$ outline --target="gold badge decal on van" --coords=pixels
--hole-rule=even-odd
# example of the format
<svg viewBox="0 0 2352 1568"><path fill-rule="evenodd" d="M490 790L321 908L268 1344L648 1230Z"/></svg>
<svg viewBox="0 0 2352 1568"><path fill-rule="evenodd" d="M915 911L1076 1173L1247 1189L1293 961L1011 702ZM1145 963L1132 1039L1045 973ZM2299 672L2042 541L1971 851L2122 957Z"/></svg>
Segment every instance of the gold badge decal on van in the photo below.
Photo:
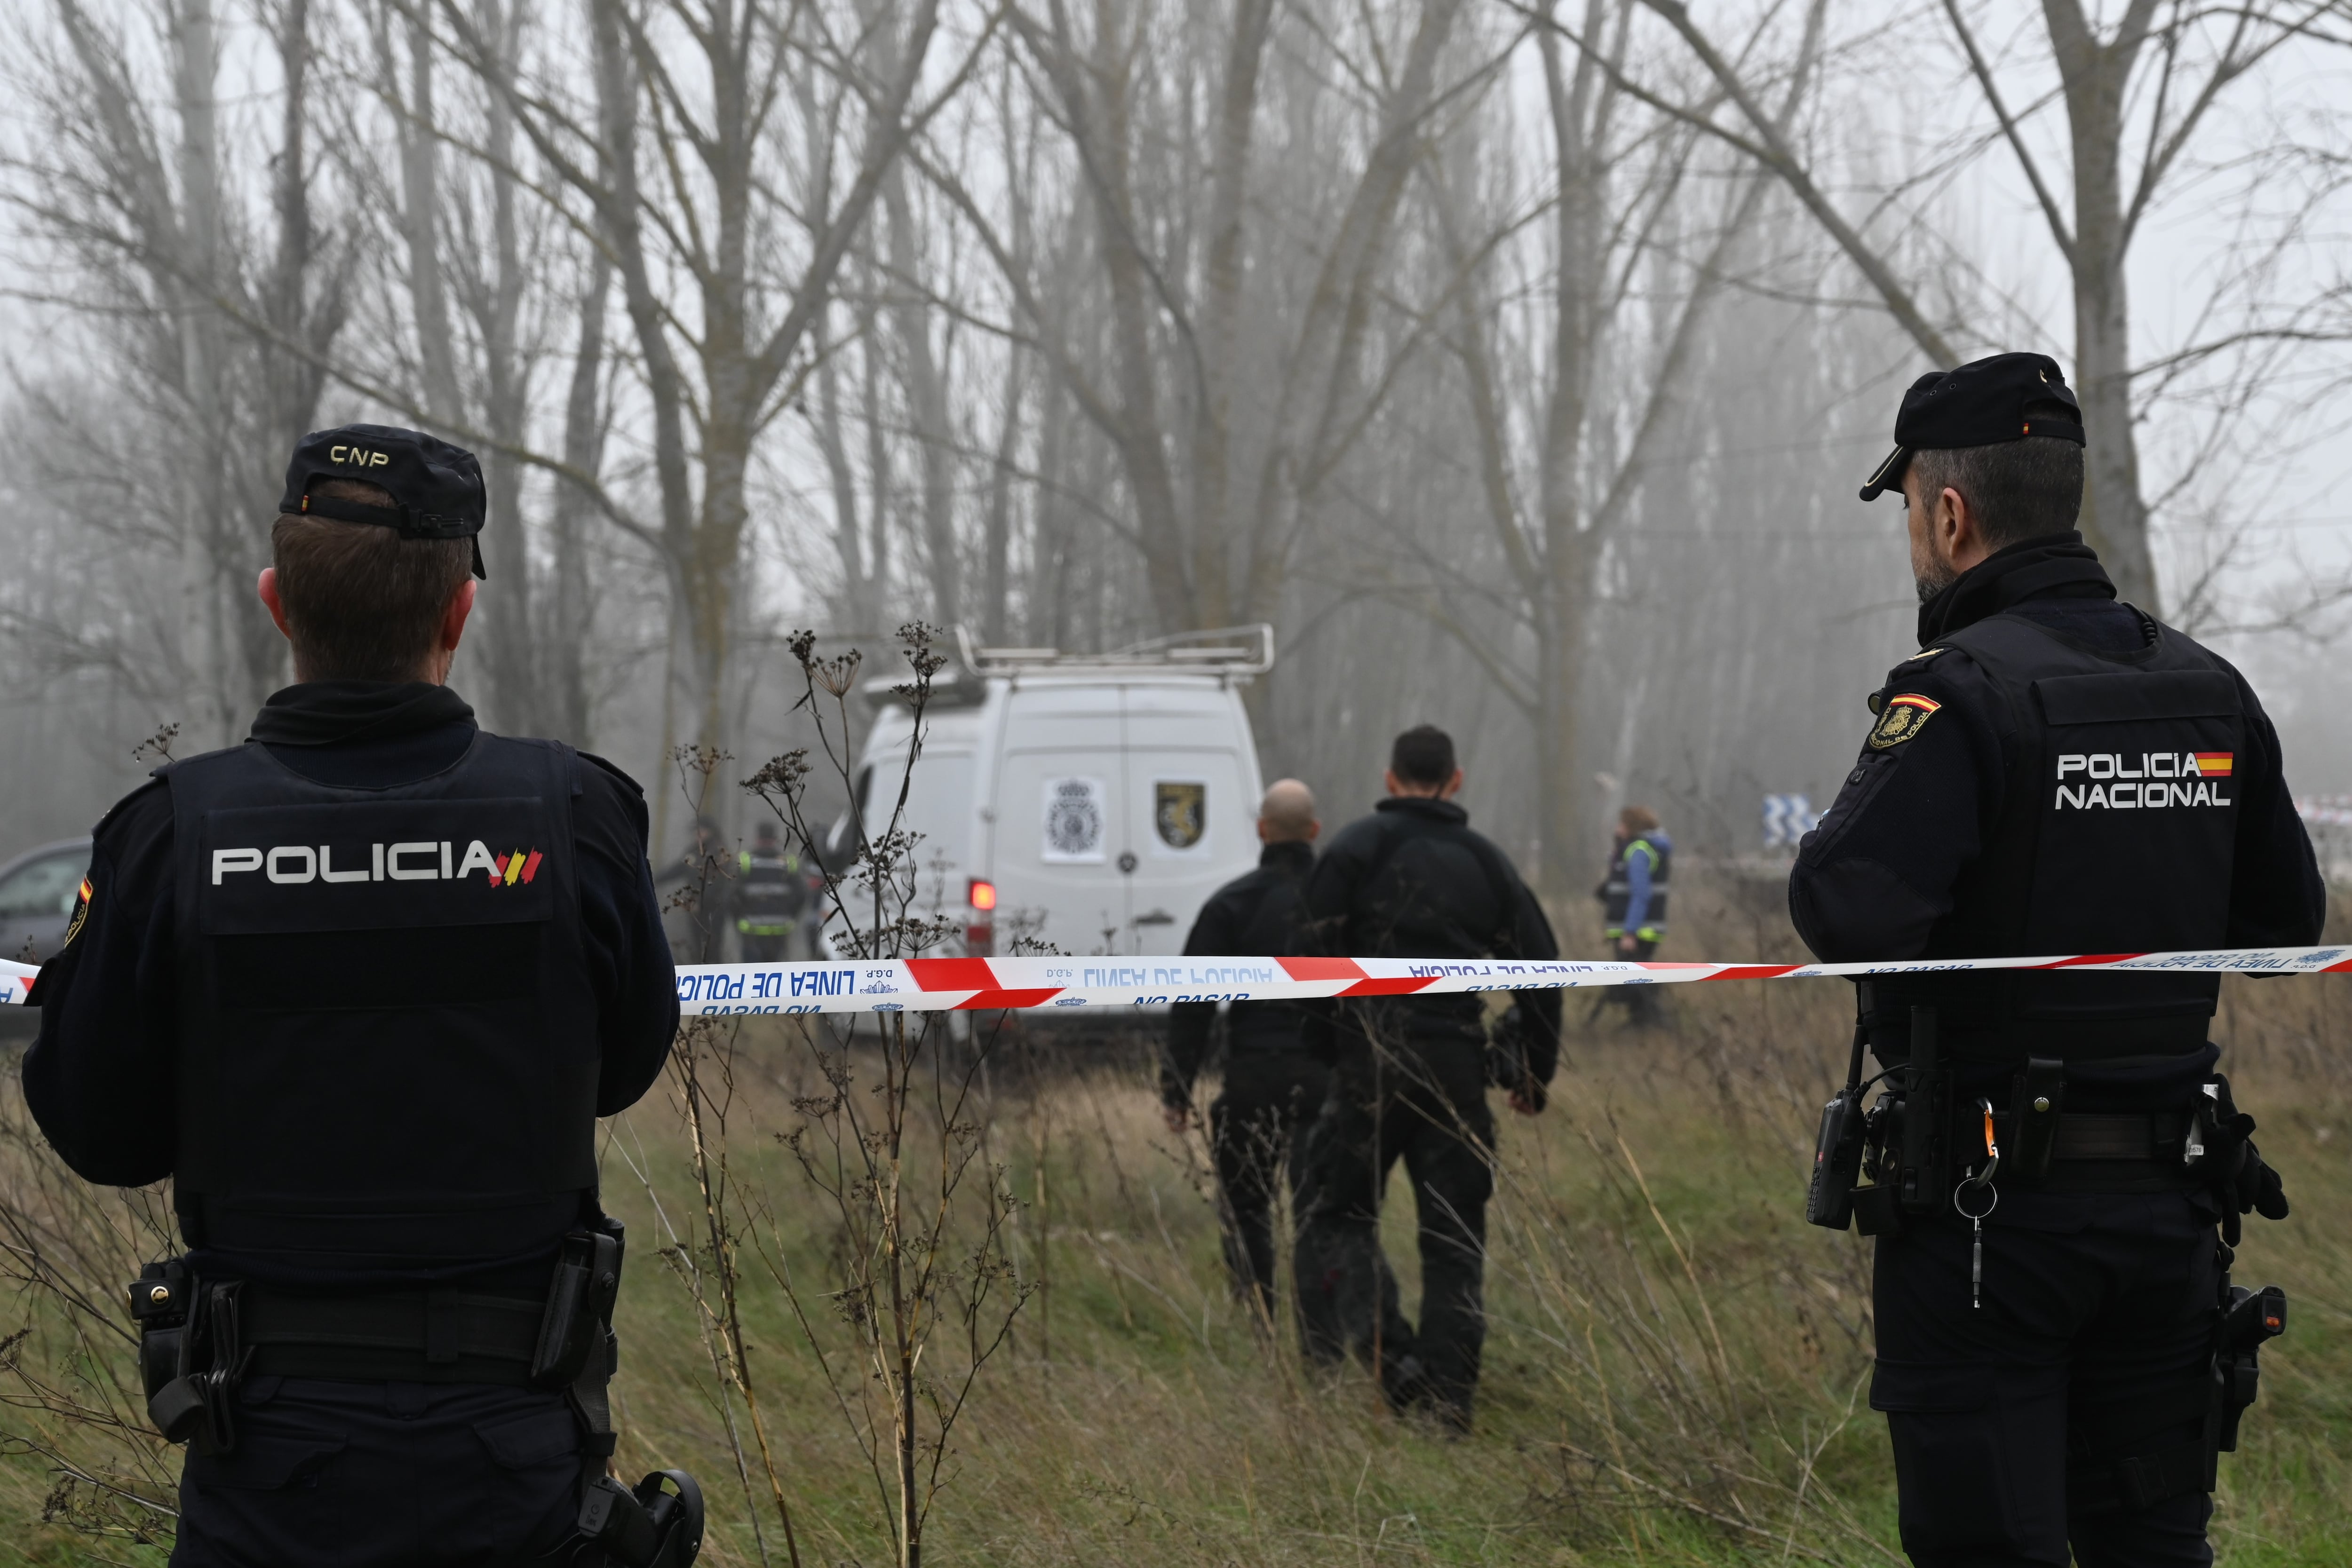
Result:
<svg viewBox="0 0 2352 1568"><path fill-rule="evenodd" d="M1181 851L1191 850L1202 841L1205 831L1205 784L1199 781L1155 781L1154 822L1159 838L1171 849Z"/></svg>

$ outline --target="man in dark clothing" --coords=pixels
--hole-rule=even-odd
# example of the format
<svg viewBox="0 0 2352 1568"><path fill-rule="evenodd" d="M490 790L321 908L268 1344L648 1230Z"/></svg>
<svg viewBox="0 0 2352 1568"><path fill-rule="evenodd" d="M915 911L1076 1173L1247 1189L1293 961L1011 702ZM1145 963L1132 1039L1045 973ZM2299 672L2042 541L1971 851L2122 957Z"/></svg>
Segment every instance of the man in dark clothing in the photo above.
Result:
<svg viewBox="0 0 2352 1568"><path fill-rule="evenodd" d="M2285 1200L2234 1109L2207 1033L2220 984L2211 974L1988 972L1881 977L1860 986L1860 1025L1903 1101L1901 1126L1874 1147L1856 1213L1876 1237L1874 1407L1886 1412L1898 1477L1902 1541L1920 1568L2027 1567L2174 1568L2203 1568L2221 1385L2215 1365L2217 1305L2241 1213L2284 1217ZM2278 739L2250 685L2221 658L2125 603L2074 527L2083 490L2083 426L2057 364L2042 355L2008 354L1922 378L1905 398L1893 455L1862 494L1902 487L1920 598L1919 653L1895 667L1870 704L1876 721L1837 801L1803 843L1790 882L1790 915L1812 952L1833 961L2161 951L2316 943L2325 890L2282 772Z"/></svg>
<svg viewBox="0 0 2352 1568"><path fill-rule="evenodd" d="M1309 1213L1299 1241L1297 1270L1309 1355L1329 1362L1345 1351L1369 1362L1394 1408L1427 1407L1454 1429L1467 1427L1483 1345L1484 1209L1492 1191L1493 1121L1485 1092L1490 1083L1506 1089L1513 1110L1530 1116L1541 1111L1558 1057L1560 999L1558 990L1515 992L1510 1009L1490 1026L1484 997L1472 994L1370 998L1325 1006L1310 1013L1309 1046L1333 1063L1333 1085L1311 1139ZM1425 726L1397 737L1386 782L1391 798L1335 838L1306 884L1301 908L1315 951L1342 956L1549 960L1559 956L1541 907L1498 849L1471 828L1454 797L1464 782L1450 737ZM1414 1188L1424 1290L1418 1332L1404 1319L1377 1231L1389 1172L1401 1156Z"/></svg>
<svg viewBox="0 0 2352 1568"><path fill-rule="evenodd" d="M774 962L787 957L809 899L809 887L797 857L782 847L777 822L762 820L755 830L753 849L741 852L731 894L742 961L749 963Z"/></svg>
<svg viewBox="0 0 2352 1568"><path fill-rule="evenodd" d="M100 821L73 937L37 981L42 1030L22 1069L27 1104L55 1149L86 1180L129 1186L170 1180L186 1254L139 1287L187 1299L198 1375L164 1384L149 1408L175 1441L191 1436L173 1564L394 1564L512 1563L576 1541L585 1486L605 1469L604 1330L582 1333L578 1372L530 1375L559 1255L578 1247L618 1270L617 1233L599 1213L593 1121L636 1102L662 1070L677 1017L675 979L646 866L646 811L637 787L614 767L559 744L492 737L444 682L473 602L483 496L472 455L413 432L356 426L310 436L298 448L260 595L293 646L296 683L268 699L243 746L170 763Z"/></svg>
<svg viewBox="0 0 2352 1568"><path fill-rule="evenodd" d="M1219 1187L1224 1249L1237 1292L1270 1324L1275 1275L1274 1201L1277 1181L1287 1171L1296 1212L1305 1169L1302 1145L1326 1095L1328 1071L1304 1049L1298 1007L1282 1002L1239 1002L1230 1006L1222 1090L1209 1110L1210 1144ZM1297 779L1282 779L1268 788L1261 802L1257 832L1264 845L1258 868L1223 886L1205 903L1187 938L1184 955L1205 956L1286 956L1298 952L1297 925L1299 888L1314 863L1313 841L1320 829L1312 791ZM1160 1081L1164 1112L1171 1131L1181 1133L1190 1124L1192 1083L1210 1055L1216 1003L1173 1004Z"/></svg>

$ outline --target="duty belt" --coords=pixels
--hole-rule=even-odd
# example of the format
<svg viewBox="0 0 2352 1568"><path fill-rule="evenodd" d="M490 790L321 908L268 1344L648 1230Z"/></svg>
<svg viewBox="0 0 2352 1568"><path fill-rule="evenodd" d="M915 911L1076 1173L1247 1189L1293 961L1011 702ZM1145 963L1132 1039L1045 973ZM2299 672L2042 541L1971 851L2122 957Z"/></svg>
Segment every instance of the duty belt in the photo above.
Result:
<svg viewBox="0 0 2352 1568"><path fill-rule="evenodd" d="M373 1382L461 1383L528 1387L545 1312L544 1295L526 1298L439 1290L352 1294L319 1294L281 1291L247 1281L241 1291L242 1338L253 1353L249 1375Z"/></svg>

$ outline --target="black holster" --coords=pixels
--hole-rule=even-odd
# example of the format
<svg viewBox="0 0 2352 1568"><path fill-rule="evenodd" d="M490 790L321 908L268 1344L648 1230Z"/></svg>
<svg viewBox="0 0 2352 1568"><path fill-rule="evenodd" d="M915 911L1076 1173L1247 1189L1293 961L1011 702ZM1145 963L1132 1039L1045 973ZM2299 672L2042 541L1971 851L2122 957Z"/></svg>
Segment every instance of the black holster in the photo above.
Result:
<svg viewBox="0 0 2352 1568"><path fill-rule="evenodd" d="M253 1354L241 1343L238 1282L205 1284L190 1276L181 1260L174 1258L143 1266L140 1279L125 1288L128 1305L141 1330L139 1365L150 1421L169 1442L191 1444L199 1453L224 1454L235 1448L234 1397Z"/></svg>

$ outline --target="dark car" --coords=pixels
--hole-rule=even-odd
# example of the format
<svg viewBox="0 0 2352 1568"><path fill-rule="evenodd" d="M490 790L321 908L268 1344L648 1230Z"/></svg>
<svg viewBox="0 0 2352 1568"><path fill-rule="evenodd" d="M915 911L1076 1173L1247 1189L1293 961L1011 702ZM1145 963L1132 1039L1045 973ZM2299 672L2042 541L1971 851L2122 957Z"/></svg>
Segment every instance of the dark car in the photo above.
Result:
<svg viewBox="0 0 2352 1568"><path fill-rule="evenodd" d="M44 844L0 865L0 956L21 963L41 963L60 950L89 860L92 841L85 837ZM37 1029L37 1012L10 1005L0 1009L0 1039L29 1038Z"/></svg>

